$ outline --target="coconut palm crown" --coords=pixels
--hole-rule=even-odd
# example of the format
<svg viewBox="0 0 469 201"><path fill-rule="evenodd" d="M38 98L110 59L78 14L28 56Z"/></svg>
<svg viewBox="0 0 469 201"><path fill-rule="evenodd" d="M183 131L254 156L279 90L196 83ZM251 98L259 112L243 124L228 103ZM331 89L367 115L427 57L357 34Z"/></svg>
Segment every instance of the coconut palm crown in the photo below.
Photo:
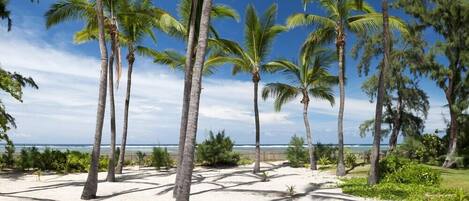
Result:
<svg viewBox="0 0 469 201"><path fill-rule="evenodd" d="M312 170L317 170L314 152L314 147L312 141L311 131L307 113L310 100L310 96L318 99L327 100L332 106L335 102L333 92L333 88L337 83L337 77L332 75L328 71L328 67L337 60L335 52L331 50L316 48L308 51L302 51L300 54L299 61L295 62L287 60L279 60L270 62L266 64L272 68L276 68L284 73L289 79L290 83L280 83L282 82L269 83L263 88L262 97L265 101L269 97L275 98L274 107L276 111L280 111L283 105L294 100L301 95L301 102L303 106L304 123L305 123L307 141L309 149L310 162Z"/></svg>
<svg viewBox="0 0 469 201"><path fill-rule="evenodd" d="M225 61L233 64L233 74L236 74L240 72L247 72L252 74L252 80L254 84L254 107L256 134L256 157L254 169L254 172L260 172L260 129L258 105L258 84L261 79L260 73L263 71L269 71L268 66L264 65L271 48L273 42L276 36L287 29L285 26L274 24L276 23L277 5L273 3L265 12L262 16L258 16L253 6L249 5L246 10L244 47L233 41L222 39L217 40L230 54L230 56L224 58Z"/></svg>

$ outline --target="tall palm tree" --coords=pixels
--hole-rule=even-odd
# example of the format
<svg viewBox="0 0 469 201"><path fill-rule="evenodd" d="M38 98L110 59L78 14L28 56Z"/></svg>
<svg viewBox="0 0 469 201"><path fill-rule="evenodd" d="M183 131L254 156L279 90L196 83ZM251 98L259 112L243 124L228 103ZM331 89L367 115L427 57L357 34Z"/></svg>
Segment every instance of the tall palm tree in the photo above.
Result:
<svg viewBox="0 0 469 201"><path fill-rule="evenodd" d="M389 67L390 48L389 27L389 22L388 5L387 0L382 0L383 22L383 47L384 51L383 58L383 64L380 70L379 78L378 83L378 91L376 104L375 117L374 137L373 141L373 145L371 153L371 163L368 180L368 184L373 185L378 183L379 173L379 160L380 152L381 132L382 114L383 106L383 102L385 94L385 86L386 71Z"/></svg>
<svg viewBox="0 0 469 201"><path fill-rule="evenodd" d="M337 175L341 176L345 175L343 140L343 118L345 98L345 54L346 32L349 31L355 33L359 32L374 31L380 30L380 25L383 23L382 14L376 13L372 7L362 0L322 0L318 2L324 8L327 14L323 16L313 14L297 13L290 16L287 20L287 26L293 28L298 26L317 25L318 29L308 35L305 44L322 42L327 43L335 41L339 63L338 61L339 93L340 95L338 121L338 145L339 149L337 171ZM405 30L405 24L397 18L390 17L389 22L391 28L397 28L401 30ZM304 0L303 3L306 9L306 4L312 0Z"/></svg>
<svg viewBox="0 0 469 201"><path fill-rule="evenodd" d="M129 63L129 69L127 87L127 95L125 104L123 138L121 144L121 150L117 168L117 173L121 173L124 159L127 133L128 112L129 104L132 67L135 57L135 46L139 44L144 37L149 36L154 40L156 40L152 29L157 28L167 33L180 32L184 28L173 17L163 10L153 7L151 0L134 1L118 0L116 1L106 1L104 7L106 11L104 16L107 33L106 38L110 38L112 46L113 53L110 58L111 62L114 58L114 52L116 56L116 67L117 77L119 80L121 72L120 49L120 43L128 49L127 59ZM85 27L80 31L75 34L74 39L76 43L82 43L88 41L98 39L98 29L96 20L96 13L93 9L94 4L84 0L63 0L52 5L50 10L46 14L47 19L46 24L49 27L65 21L77 19L85 21ZM113 113L113 89L110 88L111 110L111 153L109 158L108 177L107 181L114 181L114 177L115 133L115 119ZM113 80L110 80L110 85L113 85ZM113 61L108 64L112 67ZM118 31L117 27L121 27Z"/></svg>
<svg viewBox="0 0 469 201"><path fill-rule="evenodd" d="M251 5L248 6L246 11L245 28L245 36L244 49L237 43L233 41L223 39L219 39L217 42L232 54L225 58L226 62L234 63L233 74L236 74L240 72L246 72L251 73L254 86L254 103L256 147L256 158L253 172L256 173L260 172L260 129L258 103L258 86L261 79L261 72L266 72L270 71L269 66L264 65L273 42L276 36L287 29L284 26L275 24L277 11L277 4L272 4L260 18L256 13L255 8Z"/></svg>
<svg viewBox="0 0 469 201"><path fill-rule="evenodd" d="M264 100L270 96L275 98L274 107L276 111L280 111L282 106L288 102L295 100L300 94L302 97L300 102L303 104L303 117L306 131L306 135L309 151L310 166L311 170L317 170L314 147L312 141L312 136L308 116L308 108L311 96L315 98L327 100L333 105L334 101L333 91L332 87L337 83L337 77L330 74L327 69L331 63L336 61L335 52L321 49L315 49L311 51L301 51L299 62L294 62L287 60L279 60L270 62L265 65L267 65L276 67L283 71L290 79L292 84L281 83L279 82L267 84L263 89L262 96Z"/></svg>
<svg viewBox="0 0 469 201"><path fill-rule="evenodd" d="M183 102L181 114L180 131L178 151L178 164L176 180L180 179L180 166L181 166L184 149L184 144L186 136L188 113L188 109L190 98L190 90L192 78L192 71L194 63L194 58L196 54L195 50L195 46L197 43L199 33L201 13L202 11L201 6L203 2L202 0L181 0L180 4L178 8L178 12L180 19L180 23L186 25L184 33L175 33L175 35L184 40L189 44L186 50L184 66L185 72L184 79ZM218 4L213 5L210 15L212 19L225 18L229 18L237 20L239 19L239 14L229 6ZM209 30L211 33L212 37L219 37L214 27L211 24ZM176 196L177 188L180 185L175 185L173 193L174 197ZM171 57L170 53L165 55Z"/></svg>
<svg viewBox="0 0 469 201"><path fill-rule="evenodd" d="M91 158L91 163L90 168L86 182L82 193L81 198L86 200L96 198L99 165L100 149L101 142L105 108L106 100L107 76L108 62L107 60L108 58L105 37L104 23L103 8L103 4L102 0L96 0L96 12L99 35L98 39L101 55L101 71L99 89L99 95L96 126L94 143Z"/></svg>
<svg viewBox="0 0 469 201"><path fill-rule="evenodd" d="M195 143L198 121L198 113L199 109L202 74L206 51L207 47L208 35L210 24L210 19L212 7L212 0L203 0L202 9L201 13L199 35L197 44L195 60L194 61L192 83L191 82L190 101L188 111L188 116L187 127L183 158L180 172L181 182L175 184L180 186L177 188L176 197L176 201L189 201L191 183L194 159ZM193 44L188 44L189 46Z"/></svg>

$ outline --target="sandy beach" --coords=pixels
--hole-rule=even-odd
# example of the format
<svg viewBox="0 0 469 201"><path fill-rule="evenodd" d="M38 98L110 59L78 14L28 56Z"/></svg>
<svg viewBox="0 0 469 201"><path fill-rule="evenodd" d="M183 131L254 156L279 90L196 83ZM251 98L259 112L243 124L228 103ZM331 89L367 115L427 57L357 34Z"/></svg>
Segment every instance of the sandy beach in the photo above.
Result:
<svg viewBox="0 0 469 201"><path fill-rule="evenodd" d="M262 170L267 172L269 181L261 183L261 177L251 173L253 166L242 166L230 168L212 168L196 167L193 176L193 183L191 187L191 200L198 201L215 201L219 200L228 201L251 201L261 201L292 200L287 191L287 186L294 186L294 200L363 200L363 199L343 194L340 188L337 188L338 179L329 172L319 171L312 172L305 168L293 168L286 166L281 162L273 162L271 163L262 163ZM39 182L37 175L3 173L0 178L0 200L79 200L87 173L61 175L53 174L42 175ZM102 181L107 177L105 172L99 173L98 200L172 200L172 192L175 175L175 168L168 171L157 171L153 168L127 167L122 175L118 175L119 182L111 183Z"/></svg>

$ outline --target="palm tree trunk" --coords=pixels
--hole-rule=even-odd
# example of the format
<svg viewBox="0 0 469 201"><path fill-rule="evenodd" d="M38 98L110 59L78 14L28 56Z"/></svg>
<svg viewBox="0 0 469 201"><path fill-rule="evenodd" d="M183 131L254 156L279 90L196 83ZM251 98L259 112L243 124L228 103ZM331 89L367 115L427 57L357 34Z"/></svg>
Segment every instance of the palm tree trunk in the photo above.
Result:
<svg viewBox="0 0 469 201"><path fill-rule="evenodd" d="M184 148L184 153L181 168L181 187L179 185L176 200L179 201L189 201L190 191L194 161L195 144L198 122L198 117L200 98L203 65L204 63L207 46L208 32L210 24L210 15L212 7L212 0L204 0L202 7L202 13L200 23L200 27L199 38L197 47L193 74L191 91L189 108L185 143Z"/></svg>
<svg viewBox="0 0 469 201"><path fill-rule="evenodd" d="M388 7L387 0L382 0L383 20L383 35L384 33L383 42L384 52L383 61L383 65L380 71L379 80L378 91L376 105L374 136L373 145L371 155L371 159L370 174L368 180L368 184L373 185L378 183L379 175L379 161L380 153L381 131L382 115L383 105L383 101L385 93L384 85L386 76L386 71L389 65L390 48L389 43L388 20Z"/></svg>
<svg viewBox="0 0 469 201"><path fill-rule="evenodd" d="M317 166L315 156L315 148L312 142L312 137L311 130L308 118L308 110L309 98L305 97L307 98L303 98L302 102L304 107L303 108L303 117L306 131L306 135L308 146L311 170L317 170Z"/></svg>
<svg viewBox="0 0 469 201"><path fill-rule="evenodd" d="M178 188L181 184L181 166L183 157L184 149L184 145L186 137L186 133L188 117L188 108L190 100L191 87L192 79L193 63L193 59L195 44L195 26L197 11L197 4L198 0L193 0L192 3L190 20L188 38L188 44L186 52L185 71L184 83L183 100L183 104L182 109L179 141L178 152L178 159L177 172L175 181L175 185L173 191L173 195L174 199L177 196Z"/></svg>
<svg viewBox="0 0 469 201"><path fill-rule="evenodd" d="M125 154L127 135L128 127L129 107L130 103L131 83L132 76L133 66L135 59L134 51L135 51L133 45L129 45L129 52L127 56L128 65L127 84L125 103L124 110L124 115L123 132L122 136L120 152L118 165L116 169L120 173L118 174L122 174L122 170L125 158Z"/></svg>
<svg viewBox="0 0 469 201"><path fill-rule="evenodd" d="M338 36L337 43L336 45L338 49L339 59L339 72L338 70L339 78L339 89L340 99L339 103L338 126L338 161L336 175L339 176L345 176L344 151L343 128L344 105L345 97L345 80L344 82L345 76L344 68L345 62L345 52L344 54L345 46L345 37L343 31L339 31Z"/></svg>
<svg viewBox="0 0 469 201"><path fill-rule="evenodd" d="M92 199L96 197L97 188L98 184L98 173L99 165L100 149L105 111L107 82L108 58L105 40L104 28L103 5L102 0L96 0L96 9L98 21L99 38L99 44L101 56L101 69L99 85L98 103L96 125L95 131L95 135L93 147L91 155L91 160L90 167L87 179L82 193L81 198L85 200Z"/></svg>
<svg viewBox="0 0 469 201"><path fill-rule="evenodd" d="M116 133L115 110L114 90L113 73L113 65L114 59L116 52L116 48L115 27L114 25L111 29L111 54L109 60L108 69L108 73L109 79L108 77L109 87L108 85L109 95L110 113L111 117L110 122L111 131L110 150L108 166L108 169L106 181L111 182L115 182L115 157L116 137Z"/></svg>
<svg viewBox="0 0 469 201"><path fill-rule="evenodd" d="M259 173L260 171L260 124L259 119L258 100L258 86L260 79L260 77L259 72L254 72L253 75L252 79L254 84L254 103L255 123L255 162L253 172L255 173Z"/></svg>

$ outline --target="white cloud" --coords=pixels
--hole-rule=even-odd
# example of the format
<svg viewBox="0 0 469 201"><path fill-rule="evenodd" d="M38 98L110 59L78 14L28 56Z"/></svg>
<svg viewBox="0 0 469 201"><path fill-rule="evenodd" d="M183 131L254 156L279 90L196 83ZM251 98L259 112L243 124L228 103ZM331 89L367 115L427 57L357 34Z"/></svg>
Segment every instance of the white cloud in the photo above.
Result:
<svg viewBox="0 0 469 201"><path fill-rule="evenodd" d="M27 40L20 34L0 32L0 60L3 67L34 78L40 86L39 90L27 89L24 94L24 103L20 104L10 99L3 100L7 105L7 109L17 118L18 128L12 132L12 138L18 142L42 143L91 143L95 124L98 88L99 62L97 58L71 52L62 45L49 44L29 34ZM134 70L129 124L129 143L175 143L178 137L183 82L181 76L163 67L144 61L139 57ZM204 78L201 101L199 127L199 137L204 137L205 131L225 129L238 143L254 143L254 120L252 108L252 85L250 81ZM298 99L286 105L281 112L274 112L271 100L259 101L262 139L266 143L286 142L292 134L304 134L302 108ZM333 107L325 101L313 100L310 105L310 119L314 138L325 143L335 142L338 106ZM365 142L358 137L358 126L362 121L373 117L375 106L367 100L347 98L345 108L345 132L349 137L348 142ZM117 124L118 134L121 134L126 78L125 68L120 86L116 94ZM429 129L442 127L441 113L445 108L431 107L427 124ZM108 142L109 127L107 119L104 129L103 143ZM109 110L105 110L108 119Z"/></svg>

